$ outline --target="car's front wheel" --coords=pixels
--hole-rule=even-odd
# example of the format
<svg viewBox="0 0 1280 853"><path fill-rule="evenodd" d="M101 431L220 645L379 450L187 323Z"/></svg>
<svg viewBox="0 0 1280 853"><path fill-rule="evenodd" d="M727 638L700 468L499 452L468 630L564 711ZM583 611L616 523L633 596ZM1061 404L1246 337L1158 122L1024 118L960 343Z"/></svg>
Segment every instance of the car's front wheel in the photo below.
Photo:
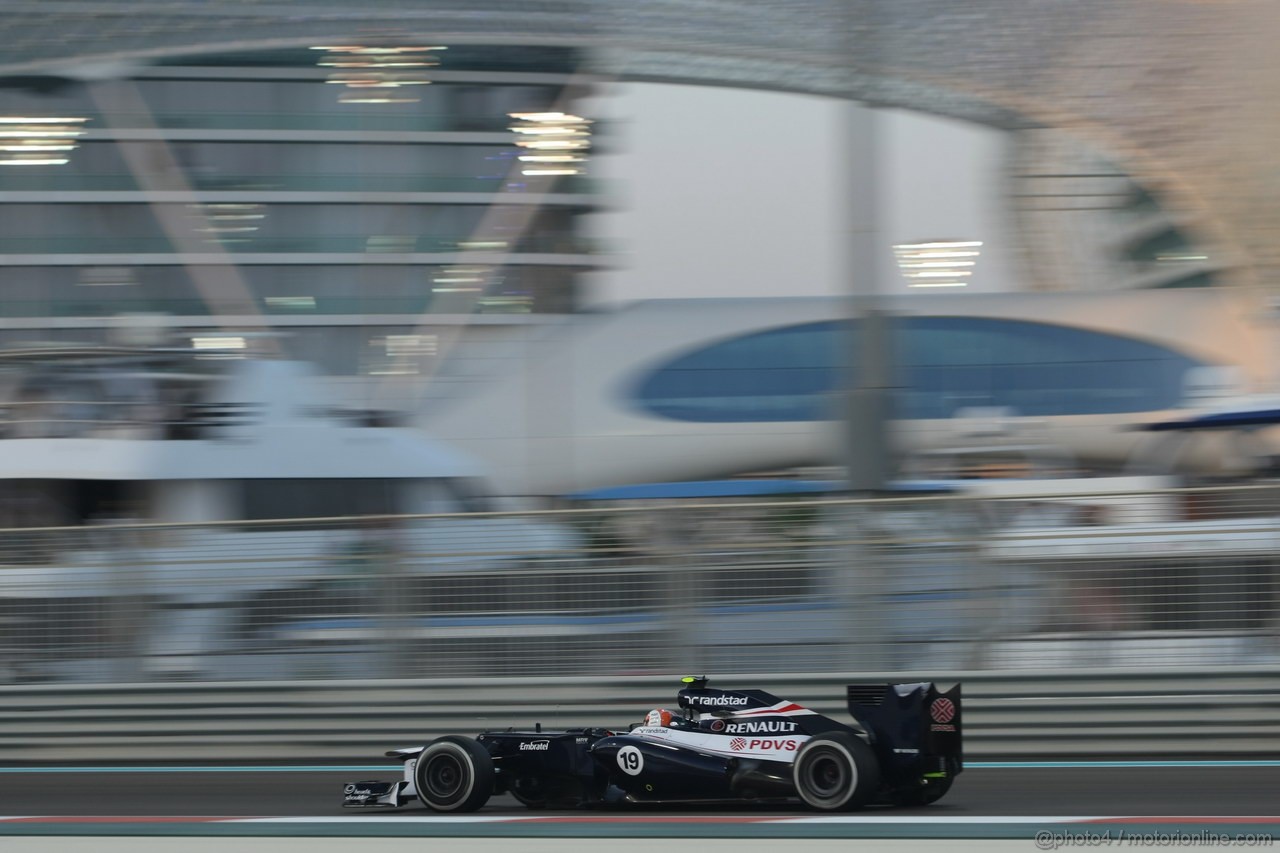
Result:
<svg viewBox="0 0 1280 853"><path fill-rule="evenodd" d="M494 785L494 769L491 756L478 742L470 738L446 735L428 744L419 755L414 770L414 783L418 798L428 807L436 811L467 812L477 810L486 803L492 794Z"/></svg>
<svg viewBox="0 0 1280 853"><path fill-rule="evenodd" d="M822 810L854 809L862 806L876 794L879 783L879 767L875 754L865 742L856 736L845 732L830 732L812 738L801 747L792 768L793 783L800 799L808 806Z"/></svg>

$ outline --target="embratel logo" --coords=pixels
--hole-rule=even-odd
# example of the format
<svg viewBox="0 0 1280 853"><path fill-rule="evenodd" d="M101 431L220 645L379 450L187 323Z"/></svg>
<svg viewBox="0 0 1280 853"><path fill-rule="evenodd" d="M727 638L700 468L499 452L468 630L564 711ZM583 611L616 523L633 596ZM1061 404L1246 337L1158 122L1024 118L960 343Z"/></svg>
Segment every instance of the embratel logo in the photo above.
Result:
<svg viewBox="0 0 1280 853"><path fill-rule="evenodd" d="M730 741L730 748L735 751L740 751L746 748L747 742L744 738L736 737Z"/></svg>
<svg viewBox="0 0 1280 853"><path fill-rule="evenodd" d="M549 748L549 741L526 742L521 742L519 749L522 751L547 751Z"/></svg>

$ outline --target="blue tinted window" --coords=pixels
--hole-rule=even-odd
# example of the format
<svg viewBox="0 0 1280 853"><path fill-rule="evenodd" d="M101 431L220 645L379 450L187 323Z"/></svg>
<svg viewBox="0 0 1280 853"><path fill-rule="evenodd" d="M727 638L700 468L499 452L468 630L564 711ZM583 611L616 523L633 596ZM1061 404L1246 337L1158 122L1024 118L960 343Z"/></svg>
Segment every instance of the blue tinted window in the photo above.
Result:
<svg viewBox="0 0 1280 853"><path fill-rule="evenodd" d="M895 401L898 416L911 419L947 418L966 406L1007 406L1027 416L1124 413L1165 409L1179 404L1185 371L1203 363L1165 347L1125 337L1042 323L963 317L910 317L894 319L892 335L897 356L898 391ZM635 401L649 411L668 418L702 422L823 420L837 413L841 390L856 378L856 368L841 370L856 345L857 324L834 321L772 329L721 341L680 356L646 375L634 391Z"/></svg>

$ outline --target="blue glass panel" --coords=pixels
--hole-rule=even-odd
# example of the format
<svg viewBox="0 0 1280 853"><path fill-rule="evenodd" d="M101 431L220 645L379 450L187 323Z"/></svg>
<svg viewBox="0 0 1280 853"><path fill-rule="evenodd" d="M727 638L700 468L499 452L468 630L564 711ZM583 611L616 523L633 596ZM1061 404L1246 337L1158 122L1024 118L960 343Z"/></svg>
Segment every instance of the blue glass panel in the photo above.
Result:
<svg viewBox="0 0 1280 853"><path fill-rule="evenodd" d="M1167 409L1179 404L1185 371L1204 363L1169 348L1135 339L1045 323L966 317L905 317L892 320L893 345L897 355L897 415L911 419L951 418L959 408L971 406L1009 407L1026 416L1124 413ZM645 375L630 397L647 411L668 418L700 422L810 421L830 418L838 409L839 392L856 378L856 365L842 370L856 343L846 336L857 335L857 324L829 321L770 329L712 343L680 356Z"/></svg>

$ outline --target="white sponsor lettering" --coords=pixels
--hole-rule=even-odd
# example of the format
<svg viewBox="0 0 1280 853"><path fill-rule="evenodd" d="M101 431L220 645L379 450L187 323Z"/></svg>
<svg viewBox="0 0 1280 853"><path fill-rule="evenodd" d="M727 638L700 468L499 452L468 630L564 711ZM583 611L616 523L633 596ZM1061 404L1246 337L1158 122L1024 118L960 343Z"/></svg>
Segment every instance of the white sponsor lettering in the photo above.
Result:
<svg viewBox="0 0 1280 853"><path fill-rule="evenodd" d="M782 733L790 733L797 731L797 726L794 722L774 720L760 720L727 724L726 731L731 734Z"/></svg>
<svg viewBox="0 0 1280 853"><path fill-rule="evenodd" d="M661 743L688 747L697 751L729 756L752 756L778 761L790 761L794 759L800 746L810 739L808 735L798 733L793 736L755 738L745 735L728 736L704 730L698 731L685 731L665 728L662 735L644 735L644 741L661 739ZM645 731L638 728L629 733L633 736L642 735Z"/></svg>
<svg viewBox="0 0 1280 853"><path fill-rule="evenodd" d="M753 739L747 742L746 750L750 751L754 750L765 751L797 751L800 742L794 739Z"/></svg>
<svg viewBox="0 0 1280 853"><path fill-rule="evenodd" d="M549 741L538 741L536 742L521 742L519 749L522 751L547 751L549 748Z"/></svg>
<svg viewBox="0 0 1280 853"><path fill-rule="evenodd" d="M713 695L709 696L703 696L693 697L692 704L701 707L732 707L746 705L748 701L747 697L726 695Z"/></svg>

